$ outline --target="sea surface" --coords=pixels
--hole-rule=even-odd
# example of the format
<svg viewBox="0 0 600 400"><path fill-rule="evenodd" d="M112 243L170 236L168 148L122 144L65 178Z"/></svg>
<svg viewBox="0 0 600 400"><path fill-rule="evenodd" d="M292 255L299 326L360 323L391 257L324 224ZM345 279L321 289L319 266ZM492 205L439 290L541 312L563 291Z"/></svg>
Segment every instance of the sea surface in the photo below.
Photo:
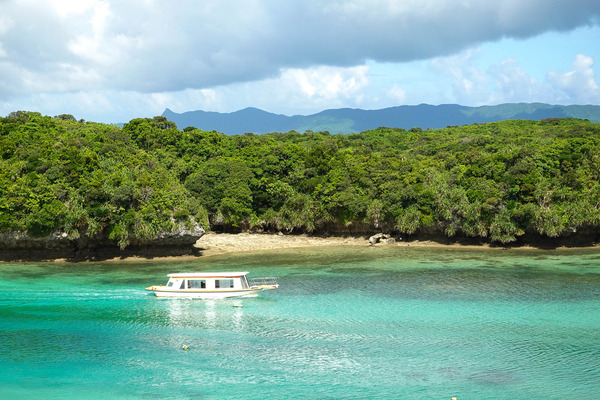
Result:
<svg viewBox="0 0 600 400"><path fill-rule="evenodd" d="M600 250L486 250L438 249L387 247L349 247L263 252L200 258L183 262L164 261L89 263L34 263L0 264L0 399L452 399L600 399ZM147 286L166 283L168 272L250 271L249 277L278 276L281 288L253 298L205 301L200 300L159 299L143 289Z"/></svg>

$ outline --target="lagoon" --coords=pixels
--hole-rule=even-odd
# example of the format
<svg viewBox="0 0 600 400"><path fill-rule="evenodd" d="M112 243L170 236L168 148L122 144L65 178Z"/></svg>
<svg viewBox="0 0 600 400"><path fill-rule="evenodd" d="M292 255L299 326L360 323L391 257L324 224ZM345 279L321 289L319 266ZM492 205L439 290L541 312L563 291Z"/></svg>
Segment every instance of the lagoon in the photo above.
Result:
<svg viewBox="0 0 600 400"><path fill-rule="evenodd" d="M600 390L600 250L483 250L448 248L342 247L242 253L177 261L82 263L0 263L0 392L5 399L140 399L144 398L205 399L307 398L312 399L451 399L596 399ZM244 270L252 276L278 276L281 288L253 298L208 301L198 300L158 299L143 290L149 285L166 283L166 273L190 271L202 272Z"/></svg>

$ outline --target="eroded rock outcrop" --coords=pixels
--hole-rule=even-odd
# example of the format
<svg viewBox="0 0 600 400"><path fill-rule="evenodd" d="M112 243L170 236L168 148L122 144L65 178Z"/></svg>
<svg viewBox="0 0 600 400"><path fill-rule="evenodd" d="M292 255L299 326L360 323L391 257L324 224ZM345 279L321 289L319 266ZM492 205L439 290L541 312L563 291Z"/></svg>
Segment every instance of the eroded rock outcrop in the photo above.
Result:
<svg viewBox="0 0 600 400"><path fill-rule="evenodd" d="M173 230L159 232L152 238L131 237L127 246L121 248L117 240L110 240L105 234L92 237L84 235L73 237L62 231L56 231L46 237L34 237L25 232L18 231L8 232L0 232L0 260L41 260L61 258L72 259L100 259L137 256L150 258L164 256L190 255L196 252L194 245L206 232L195 220L187 223L175 223Z"/></svg>

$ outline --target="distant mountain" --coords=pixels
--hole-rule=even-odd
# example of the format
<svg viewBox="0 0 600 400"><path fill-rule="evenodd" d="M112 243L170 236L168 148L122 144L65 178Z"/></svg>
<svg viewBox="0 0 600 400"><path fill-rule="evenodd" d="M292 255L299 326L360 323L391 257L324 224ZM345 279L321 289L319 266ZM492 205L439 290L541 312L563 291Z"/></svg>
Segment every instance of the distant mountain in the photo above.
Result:
<svg viewBox="0 0 600 400"><path fill-rule="evenodd" d="M180 113L175 113L167 108L162 115L175 122L180 129L190 126L207 131L213 130L231 135L243 134L249 132L259 134L274 132L287 132L293 130L300 132L311 131L328 131L332 133L355 133L384 126L408 129L415 127L426 129L442 128L451 125L461 125L492 122L509 119L523 119L534 120L569 117L589 120L593 122L600 122L600 106L592 105L576 105L566 106L537 103L511 103L492 106L470 107L455 105L440 105L436 106L424 104L413 106L399 106L376 110L368 110L344 108L326 110L316 114L288 116L270 113L256 108L248 108L230 113L207 112L199 110Z"/></svg>

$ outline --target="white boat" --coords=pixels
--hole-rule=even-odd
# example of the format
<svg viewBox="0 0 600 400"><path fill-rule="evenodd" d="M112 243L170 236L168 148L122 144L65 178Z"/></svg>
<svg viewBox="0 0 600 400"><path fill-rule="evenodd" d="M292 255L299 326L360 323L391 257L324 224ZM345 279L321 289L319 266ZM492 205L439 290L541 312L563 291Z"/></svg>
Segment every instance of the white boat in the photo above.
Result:
<svg viewBox="0 0 600 400"><path fill-rule="evenodd" d="M233 297L254 296L263 290L275 289L279 286L275 277L247 279L248 272L212 272L210 273L174 273L168 275L169 279L165 286L158 286L158 285L147 287L146 290L151 291L158 297L185 298L216 299Z"/></svg>

